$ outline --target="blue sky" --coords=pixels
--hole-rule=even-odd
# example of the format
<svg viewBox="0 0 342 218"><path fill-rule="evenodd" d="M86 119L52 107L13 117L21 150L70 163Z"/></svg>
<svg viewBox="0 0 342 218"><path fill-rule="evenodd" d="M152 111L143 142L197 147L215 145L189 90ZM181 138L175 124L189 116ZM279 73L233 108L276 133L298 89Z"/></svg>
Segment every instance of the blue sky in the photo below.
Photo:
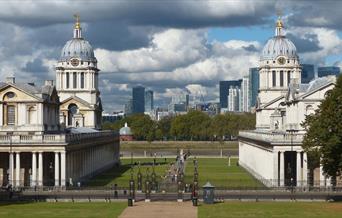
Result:
<svg viewBox="0 0 342 218"><path fill-rule="evenodd" d="M195 96L202 93L207 101L218 101L218 84L220 80L239 79L247 72L249 67L257 67L261 49L267 39L273 36L277 10L282 9L287 35L297 47L298 54L302 63L313 63L320 66L331 65L342 66L342 12L342 1L324 0L311 1L307 0L296 1L292 0L224 0L220 1L200 0L175 1L167 0L150 1L146 0L105 1L89 0L53 0L23 1L16 0L12 1L0 1L0 78L15 74L17 81L32 81L39 83L46 79L55 79L55 65L59 58L61 50L67 41L71 39L74 20L73 16L76 12L80 14L83 28L83 36L92 44L100 70L100 89L104 108L106 112L122 110L124 105L131 97L131 87L140 84L154 91L156 105L166 106L172 95L186 91Z"/></svg>

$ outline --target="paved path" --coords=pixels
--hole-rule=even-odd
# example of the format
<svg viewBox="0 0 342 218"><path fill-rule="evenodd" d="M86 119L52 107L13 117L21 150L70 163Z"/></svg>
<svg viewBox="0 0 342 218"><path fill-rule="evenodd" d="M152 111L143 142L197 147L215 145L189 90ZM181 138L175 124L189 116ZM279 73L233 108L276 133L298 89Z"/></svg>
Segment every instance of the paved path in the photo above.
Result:
<svg viewBox="0 0 342 218"><path fill-rule="evenodd" d="M176 218L197 218L197 207L193 207L191 202L184 202L180 203L176 202L136 202L133 207L127 207L122 213L119 217L120 218Z"/></svg>

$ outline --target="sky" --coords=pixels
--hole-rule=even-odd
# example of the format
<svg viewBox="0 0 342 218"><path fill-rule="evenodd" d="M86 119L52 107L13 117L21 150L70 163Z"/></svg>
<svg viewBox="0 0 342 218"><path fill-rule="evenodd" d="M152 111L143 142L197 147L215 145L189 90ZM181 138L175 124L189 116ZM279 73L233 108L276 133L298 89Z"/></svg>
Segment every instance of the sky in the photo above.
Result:
<svg viewBox="0 0 342 218"><path fill-rule="evenodd" d="M14 0L8 1L0 0L0 79L4 80L6 76L15 76L17 82L30 82L41 83L47 79L55 79L55 66L65 43L72 38L72 34L75 12L80 14L84 38L90 42L94 49L100 71L99 83L104 110L110 112L123 110L123 106L131 97L131 88L137 85L142 85L155 92L155 105L166 106L169 102L172 95L186 91L194 95L203 95L205 101L218 103L219 93L218 84L220 80L238 79L247 74L249 68L258 66L260 53L266 41L274 35L275 21L280 10L286 29L286 36L293 41L296 46L301 63L313 64L317 67L327 65L342 66L342 12L342 1L334 0L284 0L280 1L270 0L103 0L30 0Z"/></svg>

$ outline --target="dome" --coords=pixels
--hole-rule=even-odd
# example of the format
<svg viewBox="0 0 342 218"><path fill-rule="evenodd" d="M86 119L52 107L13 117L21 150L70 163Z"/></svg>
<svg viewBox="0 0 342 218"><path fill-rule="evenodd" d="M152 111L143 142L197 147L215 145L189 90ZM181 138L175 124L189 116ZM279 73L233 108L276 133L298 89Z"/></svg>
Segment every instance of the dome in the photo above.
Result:
<svg viewBox="0 0 342 218"><path fill-rule="evenodd" d="M73 57L80 58L81 60L88 61L88 60L93 61L95 60L94 52L92 47L89 42L85 40L82 38L72 38L74 39L68 41L63 48L61 54L61 60L68 60Z"/></svg>
<svg viewBox="0 0 342 218"><path fill-rule="evenodd" d="M289 58L298 58L296 48L292 41L288 39L284 36L276 36L268 40L262 51L262 54L261 59L264 60L271 60L276 58L279 56L285 56Z"/></svg>
<svg viewBox="0 0 342 218"><path fill-rule="evenodd" d="M78 15L75 15L76 19L76 23L75 23L73 35L73 39L67 41L65 45L62 50L60 60L63 61L69 60L71 58L78 58L84 61L96 61L96 58L95 58L93 49L89 42L83 38L82 37L82 30L80 22L79 17Z"/></svg>
<svg viewBox="0 0 342 218"><path fill-rule="evenodd" d="M283 28L283 24L280 18L279 18L276 24L276 27L275 36L269 39L265 45L262 51L261 61L262 60L273 60L277 58L279 56L284 56L291 59L296 58L298 58L296 48L292 41L285 37L282 30Z"/></svg>
<svg viewBox="0 0 342 218"><path fill-rule="evenodd" d="M120 134L120 136L125 135L133 135L131 131L131 130L130 126L129 128L126 122L125 125L125 126L121 128L119 132Z"/></svg>

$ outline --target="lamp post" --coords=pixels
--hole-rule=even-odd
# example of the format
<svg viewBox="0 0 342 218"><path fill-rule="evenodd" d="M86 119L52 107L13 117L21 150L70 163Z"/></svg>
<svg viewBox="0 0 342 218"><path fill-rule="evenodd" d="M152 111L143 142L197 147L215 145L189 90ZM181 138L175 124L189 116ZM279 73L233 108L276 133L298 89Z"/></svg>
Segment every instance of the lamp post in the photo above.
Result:
<svg viewBox="0 0 342 218"><path fill-rule="evenodd" d="M131 167L131 178L129 182L129 191L128 206L133 206L133 202L135 198L135 185L133 177L133 167Z"/></svg>
<svg viewBox="0 0 342 218"><path fill-rule="evenodd" d="M151 190L149 176L149 168L147 168L146 173L145 189L145 202L149 202L150 200L150 192Z"/></svg>
<svg viewBox="0 0 342 218"><path fill-rule="evenodd" d="M142 191L142 176L140 168L140 161L138 166L137 181L137 191L140 192Z"/></svg>

